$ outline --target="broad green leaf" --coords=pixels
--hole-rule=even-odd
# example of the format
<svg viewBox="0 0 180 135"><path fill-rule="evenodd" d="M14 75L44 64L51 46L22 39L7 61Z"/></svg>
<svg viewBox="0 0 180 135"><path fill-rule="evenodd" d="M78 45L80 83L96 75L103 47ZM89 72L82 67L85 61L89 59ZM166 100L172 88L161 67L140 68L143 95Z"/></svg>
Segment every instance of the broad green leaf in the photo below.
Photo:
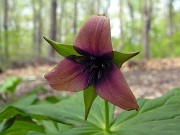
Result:
<svg viewBox="0 0 180 135"><path fill-rule="evenodd" d="M0 134L3 135L24 135L28 133L30 131L42 132L42 133L44 132L44 128L36 123L35 122L27 121L17 120L15 121L14 121L13 125L8 129L2 133Z"/></svg>
<svg viewBox="0 0 180 135"><path fill-rule="evenodd" d="M99 127L104 126L103 121L104 123L104 104L102 99L98 98L97 99L96 103L95 101L91 109L92 114L90 112L89 117L89 118L86 122L84 119L84 109L85 111L83 100L83 96L82 92L80 92L75 95L69 98L63 100L53 105L49 105L44 104L27 106L26 107L22 106L13 106L22 113L25 113L31 115L39 115L44 116L48 118L62 123L73 124L85 124L90 123L95 125ZM114 107L112 106L110 106L110 111L112 112L114 111ZM94 113L98 114L96 115L91 115ZM111 120L113 118L112 114L111 116Z"/></svg>
<svg viewBox="0 0 180 135"><path fill-rule="evenodd" d="M58 132L57 126L56 126L55 122L47 120L42 120L44 121L40 121L41 125L43 125L44 129L45 127L45 132L48 133L54 133Z"/></svg>
<svg viewBox="0 0 180 135"><path fill-rule="evenodd" d="M54 96L49 96L45 98L45 100L51 103L56 103L60 101L61 100Z"/></svg>
<svg viewBox="0 0 180 135"><path fill-rule="evenodd" d="M70 45L58 43L52 40L45 37L44 38L57 52L61 55L65 57L72 55L79 55L74 49L72 45Z"/></svg>
<svg viewBox="0 0 180 135"><path fill-rule="evenodd" d="M48 134L50 134L62 132L68 131L68 130L73 128L73 126L71 125L64 124L55 122L53 121L47 120L43 120L38 123L41 123L41 126L42 124L45 129L45 132Z"/></svg>
<svg viewBox="0 0 180 135"><path fill-rule="evenodd" d="M62 135L111 135L111 133L107 133L107 132L103 130L105 129L100 129L93 127L89 127L91 126L87 127L79 128L74 128L66 132L63 132Z"/></svg>
<svg viewBox="0 0 180 135"><path fill-rule="evenodd" d="M110 105L110 125L111 125L110 129L111 133L106 133L104 130L105 126L104 111L104 102L101 98L97 97L92 106L87 121L84 120L84 111L83 96L83 92L78 93L69 98L62 100L55 104L41 105L35 105L25 106L19 105L9 106L9 111L13 111L17 114L20 113L31 117L35 119L43 119L47 118L54 121L70 125L68 130L63 131L59 129L59 133L52 133L51 135L59 135L57 134L66 135L85 135L89 134L94 135L117 135L121 134L126 135L170 135L179 135L180 133L179 122L180 124L180 89L174 89L163 96L159 98L153 99L139 99L138 102L140 108L139 112L133 111L125 111L119 114L119 116L114 120L114 106ZM0 118L5 117L3 118L9 117L0 112ZM37 132L30 132L35 134ZM46 135L49 135L47 132Z"/></svg>
<svg viewBox="0 0 180 135"><path fill-rule="evenodd" d="M138 100L138 103L140 107L139 112L133 111L127 112L129 111L125 111L119 114L119 115L112 125L111 130L112 131L116 134L131 135L168 135L172 134L175 135L179 135L180 133L180 127L179 129L180 123L180 89L174 89L169 92L165 95L161 97L154 99L142 99Z"/></svg>
<svg viewBox="0 0 180 135"><path fill-rule="evenodd" d="M38 132L30 131L25 135L46 135L48 134ZM53 135L52 133L51 135Z"/></svg>
<svg viewBox="0 0 180 135"><path fill-rule="evenodd" d="M0 122L1 120L0 130L1 132L0 133L5 131L6 130L11 127L17 117L20 118L18 117L20 113L21 115L22 113L18 111L18 110L11 106L7 106L5 110L3 110L0 114ZM13 105L23 106L27 106L32 104L36 99L37 101L37 96L35 94L32 94L28 95L24 97L17 101L18 102L13 103Z"/></svg>
<svg viewBox="0 0 180 135"><path fill-rule="evenodd" d="M30 131L25 135L65 135L61 132L57 133L43 133L31 131ZM72 134L67 134L70 135L74 135Z"/></svg>
<svg viewBox="0 0 180 135"><path fill-rule="evenodd" d="M43 133L35 132L30 131L27 135L111 135L111 133L107 133L107 132L101 130L97 130L90 128L82 128L84 129L78 128L74 128L74 129L67 132L52 133L48 133L44 134Z"/></svg>
<svg viewBox="0 0 180 135"><path fill-rule="evenodd" d="M4 119L0 124L0 133L4 132L6 130L10 127L11 127L14 122L15 118L15 116L9 119Z"/></svg>
<svg viewBox="0 0 180 135"><path fill-rule="evenodd" d="M90 87L83 91L84 97L85 111L85 120L87 120L89 112L94 101L97 96L96 92L95 91L93 86Z"/></svg>
<svg viewBox="0 0 180 135"><path fill-rule="evenodd" d="M5 119L9 119L14 116L18 114L23 114L20 112L15 108L12 106L22 106L26 107L32 104L37 100L37 96L35 94L31 94L26 96L25 96L21 98L17 101L11 104L12 105L7 105L0 113L0 122L4 120Z"/></svg>
<svg viewBox="0 0 180 135"><path fill-rule="evenodd" d="M58 127L58 132L64 132L69 130L75 127L73 126L75 125L69 125L60 123L56 123L57 129Z"/></svg>
<svg viewBox="0 0 180 135"><path fill-rule="evenodd" d="M24 116L18 114L16 115L11 118L7 120L3 120L3 121L0 126L1 127L0 130L1 135L8 135L21 134L28 133L26 132L30 130L29 129L33 131L39 131L43 132L44 130L42 126L37 125L37 123L33 122L33 121L30 117ZM22 131L18 131L21 130L18 128L22 128ZM27 125L24 125L25 124Z"/></svg>
<svg viewBox="0 0 180 135"><path fill-rule="evenodd" d="M37 99L37 95L35 94L31 94L27 95L21 98L15 102L14 101L13 105L24 106L28 106L34 103Z"/></svg>
<svg viewBox="0 0 180 135"><path fill-rule="evenodd" d="M7 106L8 107L4 108L5 109L0 112L0 122L1 122L5 119L10 119L10 118L15 116L16 115L22 113L20 112L15 108L12 106Z"/></svg>
<svg viewBox="0 0 180 135"><path fill-rule="evenodd" d="M120 68L124 62L125 62L138 54L140 53L138 52L124 53L119 52L115 51L114 52L113 62Z"/></svg>
<svg viewBox="0 0 180 135"><path fill-rule="evenodd" d="M0 114L0 118L8 118L9 116L13 117L11 116L19 114L26 116L29 116L33 118L38 120L47 118L54 121L74 126L74 127L79 126L84 128L88 128L93 129L89 132L99 131L102 131L104 128L104 120L105 122L104 115L104 102L101 98L97 97L91 108L91 112L90 113L87 121L84 120L84 112L85 108L84 107L83 96L83 92L80 92L75 95L69 98L64 99L59 102L55 104L45 104L35 105L25 106L16 104L16 105L9 106L1 113ZM114 119L114 106L110 105L110 122L112 123Z"/></svg>

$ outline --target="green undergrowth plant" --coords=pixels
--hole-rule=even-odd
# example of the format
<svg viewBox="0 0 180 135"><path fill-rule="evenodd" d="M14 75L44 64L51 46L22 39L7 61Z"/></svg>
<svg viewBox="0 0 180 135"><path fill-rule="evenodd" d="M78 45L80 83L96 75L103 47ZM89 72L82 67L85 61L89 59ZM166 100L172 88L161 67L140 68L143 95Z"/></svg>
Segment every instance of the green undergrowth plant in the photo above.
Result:
<svg viewBox="0 0 180 135"><path fill-rule="evenodd" d="M7 95L10 94L11 98L13 98L14 100L15 96L15 91L17 87L22 81L22 79L18 77L12 76L11 77L7 77L5 80L5 82L1 85L0 86L0 95L1 101L6 102L4 103L8 102L7 99L8 101L7 97L8 99Z"/></svg>
<svg viewBox="0 0 180 135"><path fill-rule="evenodd" d="M180 131L179 125L180 121L180 88L177 88L170 91L161 97L153 99L138 99L138 102L140 109L138 112L134 111L124 111L119 113L117 117L114 116L115 107L111 104L108 104L109 108L109 113L110 131L108 132L105 131L105 117L104 110L105 106L104 102L101 98L97 97L94 102L91 109L87 121L84 120L84 109L85 111L83 100L83 92L80 92L70 97L62 98L52 97L46 98L39 103L36 94L30 94L26 96L14 103L8 105L1 110L0 115L0 135L21 135L25 134L30 135L91 135L155 135L179 135Z"/></svg>

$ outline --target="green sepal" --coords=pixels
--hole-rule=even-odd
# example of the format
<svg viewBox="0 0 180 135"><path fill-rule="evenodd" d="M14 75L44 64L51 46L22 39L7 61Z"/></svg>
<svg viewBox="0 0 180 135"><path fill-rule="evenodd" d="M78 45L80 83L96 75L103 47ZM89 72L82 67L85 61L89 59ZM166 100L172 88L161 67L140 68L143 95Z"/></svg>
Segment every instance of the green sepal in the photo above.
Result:
<svg viewBox="0 0 180 135"><path fill-rule="evenodd" d="M92 105L94 101L97 96L96 92L95 91L93 86L92 86L90 87L89 87L83 91L84 98L85 110L85 120L87 120L88 116L89 113Z"/></svg>
<svg viewBox="0 0 180 135"><path fill-rule="evenodd" d="M113 61L117 66L117 67L121 68L122 64L125 62L138 54L140 53L138 52L133 52L127 53L123 53L115 51L113 51L114 53Z"/></svg>
<svg viewBox="0 0 180 135"><path fill-rule="evenodd" d="M65 44L59 43L45 37L44 38L57 52L61 55L65 57L72 55L74 55L79 56L80 54L76 52L72 45L69 44ZM139 54L139 52L123 53L115 51L113 51L114 55L113 60L116 65L120 68L124 62L130 59L138 54Z"/></svg>
<svg viewBox="0 0 180 135"><path fill-rule="evenodd" d="M59 43L45 37L43 37L57 52L58 53L62 56L66 57L72 55L77 55L77 56L81 54L78 54L75 50L72 45L65 44Z"/></svg>

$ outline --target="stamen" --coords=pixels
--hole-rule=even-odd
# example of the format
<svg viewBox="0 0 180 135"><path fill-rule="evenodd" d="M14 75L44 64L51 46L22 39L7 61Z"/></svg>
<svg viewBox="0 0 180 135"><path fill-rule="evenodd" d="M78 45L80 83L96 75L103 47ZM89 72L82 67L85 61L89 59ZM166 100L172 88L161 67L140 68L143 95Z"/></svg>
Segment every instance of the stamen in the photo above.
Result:
<svg viewBox="0 0 180 135"><path fill-rule="evenodd" d="M95 65L92 65L90 68L90 72L91 72L95 69L99 67Z"/></svg>
<svg viewBox="0 0 180 135"><path fill-rule="evenodd" d="M102 63L102 68L105 68L105 66L103 62Z"/></svg>
<svg viewBox="0 0 180 135"><path fill-rule="evenodd" d="M101 69L98 73L98 78L99 80L102 76L102 72Z"/></svg>
<svg viewBox="0 0 180 135"><path fill-rule="evenodd" d="M97 58L93 56L90 57L91 60L95 60Z"/></svg>
<svg viewBox="0 0 180 135"><path fill-rule="evenodd" d="M74 61L78 63L83 65L82 70L81 68L81 73L87 72L89 75L87 83L88 85L89 86L93 84L97 81L102 78L102 75L109 69L111 65L111 61L110 60L99 57L91 56L79 56L71 55L69 58Z"/></svg>
<svg viewBox="0 0 180 135"><path fill-rule="evenodd" d="M92 85L95 80L96 73L95 69L94 72L93 70L89 76L88 81L88 86Z"/></svg>

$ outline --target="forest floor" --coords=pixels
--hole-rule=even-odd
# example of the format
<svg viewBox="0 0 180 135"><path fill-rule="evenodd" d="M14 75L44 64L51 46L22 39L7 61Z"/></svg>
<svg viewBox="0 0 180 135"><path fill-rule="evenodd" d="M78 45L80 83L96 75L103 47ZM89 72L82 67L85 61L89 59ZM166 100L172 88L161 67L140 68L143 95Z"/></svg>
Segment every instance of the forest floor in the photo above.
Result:
<svg viewBox="0 0 180 135"><path fill-rule="evenodd" d="M170 89L180 87L180 58L169 58L165 59L161 59L147 60L130 61L125 63L121 69L127 81L136 97L153 98L158 97L165 93ZM43 77L44 74L52 69L54 67L51 65L40 65L36 64L38 65L29 65L23 68L8 69L0 74L0 84L4 83L6 77L13 76L17 76L23 79L23 81L18 87L16 93L18 95L23 95L35 88L40 87L42 86L47 88L49 93L53 93Z"/></svg>

